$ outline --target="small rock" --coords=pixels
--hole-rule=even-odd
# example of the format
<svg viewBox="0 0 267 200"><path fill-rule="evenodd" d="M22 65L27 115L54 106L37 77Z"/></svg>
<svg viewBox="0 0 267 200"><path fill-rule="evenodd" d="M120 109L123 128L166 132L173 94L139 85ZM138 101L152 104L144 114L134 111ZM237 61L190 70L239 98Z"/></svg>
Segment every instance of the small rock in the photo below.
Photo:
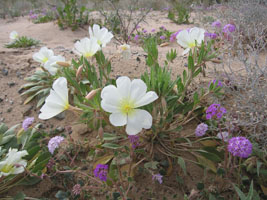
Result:
<svg viewBox="0 0 267 200"><path fill-rule="evenodd" d="M12 106L14 103L14 101L10 100L9 102Z"/></svg>
<svg viewBox="0 0 267 200"><path fill-rule="evenodd" d="M45 128L44 124L40 123L38 127L40 129L44 129Z"/></svg>
<svg viewBox="0 0 267 200"><path fill-rule="evenodd" d="M8 70L6 69L2 69L2 74L5 76L9 75L8 74Z"/></svg>
<svg viewBox="0 0 267 200"><path fill-rule="evenodd" d="M65 129L66 128L60 126L56 128L56 132L58 133L62 133Z"/></svg>
<svg viewBox="0 0 267 200"><path fill-rule="evenodd" d="M0 98L0 104L3 100L3 98Z"/></svg>
<svg viewBox="0 0 267 200"><path fill-rule="evenodd" d="M30 105L26 105L28 106L26 107L24 113L23 111L23 116L30 116L31 112L31 111L33 108L34 107Z"/></svg>
<svg viewBox="0 0 267 200"><path fill-rule="evenodd" d="M11 87L15 85L15 83L16 82L12 81L7 83L9 86L10 87Z"/></svg>
<svg viewBox="0 0 267 200"><path fill-rule="evenodd" d="M4 122L5 118L0 118L0 122Z"/></svg>
<svg viewBox="0 0 267 200"><path fill-rule="evenodd" d="M188 64L186 63L183 65L186 67L188 67Z"/></svg>
<svg viewBox="0 0 267 200"><path fill-rule="evenodd" d="M65 117L65 112L63 112L59 114L54 117L59 120L63 120Z"/></svg>
<svg viewBox="0 0 267 200"><path fill-rule="evenodd" d="M11 107L7 109L7 111L8 113L12 111L12 107Z"/></svg>

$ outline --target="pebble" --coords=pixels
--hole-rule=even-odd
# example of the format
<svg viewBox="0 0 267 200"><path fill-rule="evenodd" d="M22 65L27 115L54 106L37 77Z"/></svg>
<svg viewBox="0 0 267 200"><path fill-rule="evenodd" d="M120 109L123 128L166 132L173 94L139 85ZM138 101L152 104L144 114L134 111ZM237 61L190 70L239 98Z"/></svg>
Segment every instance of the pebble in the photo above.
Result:
<svg viewBox="0 0 267 200"><path fill-rule="evenodd" d="M0 118L0 122L4 122L5 118Z"/></svg>
<svg viewBox="0 0 267 200"><path fill-rule="evenodd" d="M62 133L65 129L66 128L60 126L56 128L56 132L58 133Z"/></svg>
<svg viewBox="0 0 267 200"><path fill-rule="evenodd" d="M8 74L8 70L6 69L2 69L2 74L5 76L9 75Z"/></svg>
<svg viewBox="0 0 267 200"><path fill-rule="evenodd" d="M15 85L15 83L16 82L12 81L7 83L9 86L10 87L11 87Z"/></svg>
<svg viewBox="0 0 267 200"><path fill-rule="evenodd" d="M12 111L12 107L11 107L7 109L7 111L8 113Z"/></svg>
<svg viewBox="0 0 267 200"><path fill-rule="evenodd" d="M12 106L14 103L14 101L10 100L9 102Z"/></svg>
<svg viewBox="0 0 267 200"><path fill-rule="evenodd" d="M3 98L0 98L0 104L3 100Z"/></svg>
<svg viewBox="0 0 267 200"><path fill-rule="evenodd" d="M63 112L59 114L54 117L59 120L63 120L65 117L65 112Z"/></svg>

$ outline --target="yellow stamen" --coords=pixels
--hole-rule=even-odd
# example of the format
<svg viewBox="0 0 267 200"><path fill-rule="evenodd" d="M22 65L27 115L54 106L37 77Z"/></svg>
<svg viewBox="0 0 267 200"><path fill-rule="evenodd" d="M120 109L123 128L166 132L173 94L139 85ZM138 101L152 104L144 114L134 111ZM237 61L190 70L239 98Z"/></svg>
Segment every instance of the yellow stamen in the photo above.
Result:
<svg viewBox="0 0 267 200"><path fill-rule="evenodd" d="M131 114L134 112L134 107L135 107L133 102L129 100L123 100L121 103L121 112L124 114L130 115Z"/></svg>
<svg viewBox="0 0 267 200"><path fill-rule="evenodd" d="M89 58L87 57L92 57L93 55L93 53L91 52L86 52L84 55L84 57Z"/></svg>
<svg viewBox="0 0 267 200"><path fill-rule="evenodd" d="M45 63L48 61L48 58L46 57L42 60L44 64Z"/></svg>
<svg viewBox="0 0 267 200"><path fill-rule="evenodd" d="M2 172L7 173L8 173L12 170L13 166L14 165L6 165L8 164L4 165L4 166L1 170Z"/></svg>

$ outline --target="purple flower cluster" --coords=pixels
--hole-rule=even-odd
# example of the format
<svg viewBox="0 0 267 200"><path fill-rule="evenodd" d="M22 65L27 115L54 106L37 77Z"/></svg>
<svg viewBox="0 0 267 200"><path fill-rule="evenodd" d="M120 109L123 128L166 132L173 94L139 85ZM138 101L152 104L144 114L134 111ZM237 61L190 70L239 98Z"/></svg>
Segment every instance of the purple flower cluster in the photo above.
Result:
<svg viewBox="0 0 267 200"><path fill-rule="evenodd" d="M201 136L205 135L205 134L208 129L208 125L204 123L202 123L198 125L195 131L195 133L197 137L201 137Z"/></svg>
<svg viewBox="0 0 267 200"><path fill-rule="evenodd" d="M26 131L27 131L30 126L31 126L34 121L34 117L28 117L23 121L22 126L25 132Z"/></svg>
<svg viewBox="0 0 267 200"><path fill-rule="evenodd" d="M168 30L163 26L162 26L159 28L165 31Z"/></svg>
<svg viewBox="0 0 267 200"><path fill-rule="evenodd" d="M139 146L140 146L139 140L139 136L135 135L129 135L128 138L129 139L133 149L134 149Z"/></svg>
<svg viewBox="0 0 267 200"><path fill-rule="evenodd" d="M162 180L163 176L162 175L158 173L159 174L154 174L153 173L152 178L153 182L155 180L157 180L161 185L163 181Z"/></svg>
<svg viewBox="0 0 267 200"><path fill-rule="evenodd" d="M245 158L249 157L252 152L252 147L253 147L250 141L244 137L234 137L230 139L228 143L228 147L227 148L229 152L233 154L233 156L236 156L241 158Z"/></svg>
<svg viewBox="0 0 267 200"><path fill-rule="evenodd" d="M161 36L160 37L161 40L163 40L167 38L163 35Z"/></svg>
<svg viewBox="0 0 267 200"><path fill-rule="evenodd" d="M212 24L213 28L214 27L220 28L221 26L221 22L219 21L214 21Z"/></svg>
<svg viewBox="0 0 267 200"><path fill-rule="evenodd" d="M227 112L226 109L219 104L213 104L211 105L210 105L206 111L206 119L208 119L208 120L213 118L214 117L218 119L221 119L224 113L225 114Z"/></svg>
<svg viewBox="0 0 267 200"><path fill-rule="evenodd" d="M79 195L81 192L81 185L80 184L76 184L75 186L74 184L72 191L75 196Z"/></svg>
<svg viewBox="0 0 267 200"><path fill-rule="evenodd" d="M236 29L236 27L235 26L231 24L228 24L224 26L222 32L227 33L231 32L229 33L231 33L235 31Z"/></svg>
<svg viewBox="0 0 267 200"><path fill-rule="evenodd" d="M143 33L147 33L147 30L145 29L144 28Z"/></svg>
<svg viewBox="0 0 267 200"><path fill-rule="evenodd" d="M223 87L223 86L222 82L218 80L217 88L218 87ZM209 84L210 87L211 82L214 84L216 83L216 79L212 81L211 81Z"/></svg>
<svg viewBox="0 0 267 200"><path fill-rule="evenodd" d="M107 181L108 167L108 165L102 164L97 164L96 169L95 167L94 173L95 177L97 177L102 181Z"/></svg>
<svg viewBox="0 0 267 200"><path fill-rule="evenodd" d="M51 138L48 143L48 148L50 153L53 154L56 148L58 148L60 144L64 139L64 137L60 136L56 136L52 138Z"/></svg>
<svg viewBox="0 0 267 200"><path fill-rule="evenodd" d="M217 34L215 33L213 33L205 32L205 37L208 37L212 39L216 39L217 38Z"/></svg>
<svg viewBox="0 0 267 200"><path fill-rule="evenodd" d="M153 28L151 31L151 32L155 32L157 30Z"/></svg>
<svg viewBox="0 0 267 200"><path fill-rule="evenodd" d="M135 41L137 42L139 38L139 35L137 33L134 38Z"/></svg>

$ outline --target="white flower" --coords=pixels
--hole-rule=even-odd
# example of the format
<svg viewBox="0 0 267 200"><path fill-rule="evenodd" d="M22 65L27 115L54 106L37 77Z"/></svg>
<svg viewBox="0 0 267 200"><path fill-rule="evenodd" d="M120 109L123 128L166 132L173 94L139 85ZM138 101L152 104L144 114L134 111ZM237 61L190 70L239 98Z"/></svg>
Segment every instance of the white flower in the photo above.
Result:
<svg viewBox="0 0 267 200"><path fill-rule="evenodd" d="M90 26L89 28L89 32L90 38L95 37L97 40L98 44L102 46L103 47L105 47L107 43L109 43L113 37L113 34L110 32L104 27L100 29L100 26L96 24L94 24L93 26L93 30Z"/></svg>
<svg viewBox="0 0 267 200"><path fill-rule="evenodd" d="M54 56L54 54L53 50L49 49L46 47L42 47L39 51L38 53L34 53L33 55L33 59L38 62L42 64L40 65L44 65L50 58Z"/></svg>
<svg viewBox="0 0 267 200"><path fill-rule="evenodd" d="M60 56L54 56L50 57L48 61L45 63L44 67L47 71L48 70L51 75L55 75L57 71L60 66L60 65L57 64L57 62L65 62L65 58L64 57L59 55Z"/></svg>
<svg viewBox="0 0 267 200"><path fill-rule="evenodd" d="M9 36L9 37L11 41L12 42L16 40L17 38L18 40L18 36L19 37L17 32L16 31L12 31Z"/></svg>
<svg viewBox="0 0 267 200"><path fill-rule="evenodd" d="M130 45L124 44L120 46L119 47L120 52L124 59L129 59L131 55L131 52Z"/></svg>
<svg viewBox="0 0 267 200"><path fill-rule="evenodd" d="M53 84L53 86L48 97L46 98L45 103L40 110L42 112L39 114L39 118L42 119L48 119L53 117L66 110L70 107L68 100L68 93L67 82L66 78L62 77L59 77Z"/></svg>
<svg viewBox="0 0 267 200"><path fill-rule="evenodd" d="M7 176L11 174L18 174L24 172L24 167L28 166L27 165L27 161L21 158L23 157L29 154L28 153L26 150L20 151L17 150L19 149L12 149L10 148L8 153L3 161L0 161L0 177L5 176Z"/></svg>
<svg viewBox="0 0 267 200"><path fill-rule="evenodd" d="M84 56L86 58L92 57L100 48L100 46L97 42L97 39L93 37L89 39L89 38L86 37L78 41L74 44L75 50L74 48L74 52L80 56Z"/></svg>
<svg viewBox="0 0 267 200"><path fill-rule="evenodd" d="M201 45L202 41L204 41L204 36L205 30L200 28L195 27L191 29L189 30L191 31L185 30L182 31L176 36L178 44L179 44L185 49L182 54L187 54L190 50L192 48L196 46L196 44L197 42L197 45Z"/></svg>
<svg viewBox="0 0 267 200"><path fill-rule="evenodd" d="M143 128L147 129L151 128L152 124L152 116L145 110L137 109L137 108L148 104L156 100L158 97L156 93L152 91L147 92L147 87L145 83L140 79L135 79L132 81L127 77L124 76L117 79L116 82L117 88L113 85L109 85L103 88L101 95L102 100L101 103L101 107L107 112L113 113L109 117L111 124L115 126L122 126L126 125L126 131L128 135L135 135L140 132Z"/></svg>

